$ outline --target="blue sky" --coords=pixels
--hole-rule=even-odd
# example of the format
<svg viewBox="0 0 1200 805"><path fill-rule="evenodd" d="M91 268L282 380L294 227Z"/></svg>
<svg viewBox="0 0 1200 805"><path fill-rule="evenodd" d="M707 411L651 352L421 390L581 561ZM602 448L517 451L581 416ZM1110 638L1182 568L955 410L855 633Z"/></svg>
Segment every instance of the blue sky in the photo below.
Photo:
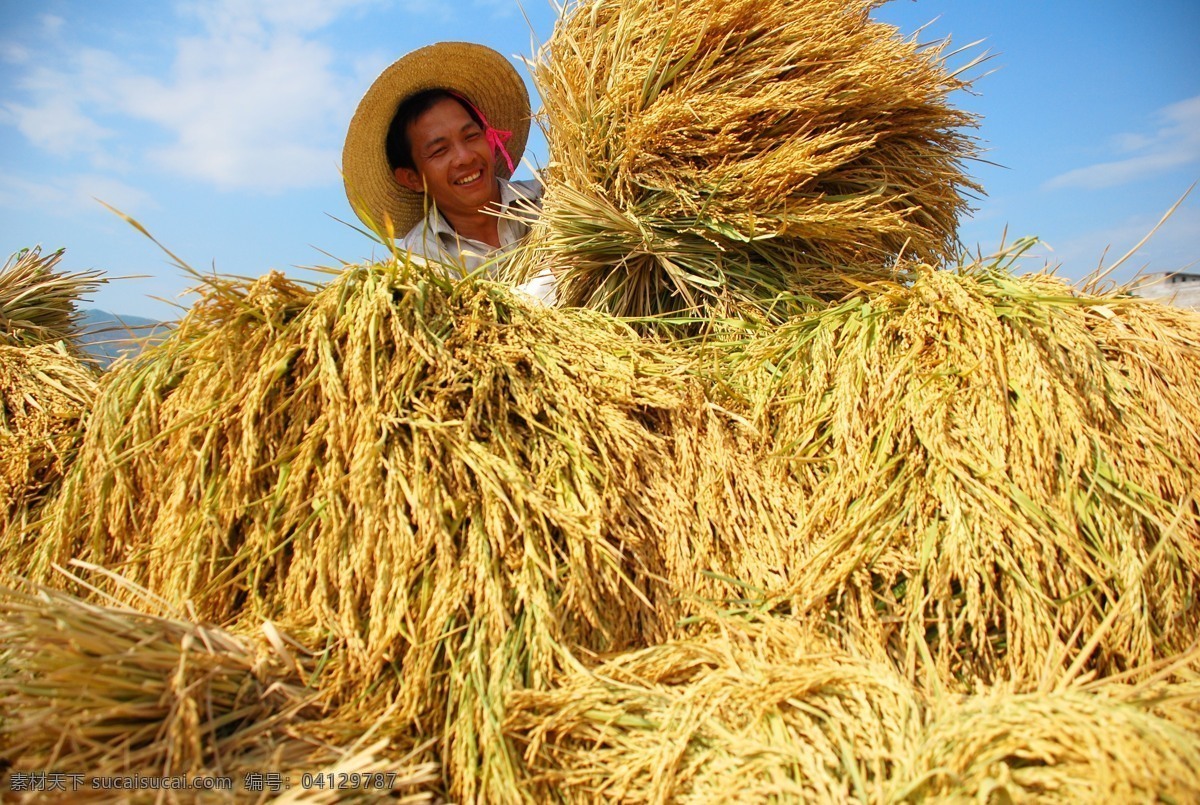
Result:
<svg viewBox="0 0 1200 805"><path fill-rule="evenodd" d="M190 0L142 2L111 0L0 0L0 250L5 256L23 246L66 247L65 268L102 268L113 280L94 295L92 305L121 313L166 318L179 313L170 304L191 284L154 245L92 199L99 198L139 219L159 240L197 269L255 277L273 268L306 277L296 266L327 265L370 258L373 244L335 219L354 220L342 191L338 164L346 124L368 83L391 61L414 47L445 39L483 42L508 55L527 56L552 32L556 12L547 0L469 0ZM974 93L957 96L955 103L983 117L978 134L992 163L970 166L988 192L960 230L965 242L989 252L1003 236L1037 235L1045 241L1027 267L1060 262L1062 275L1077 280L1133 246L1200 175L1200 4L1196 0L999 2L995 0L894 0L875 14L908 34L926 25L922 41L951 36L956 46L985 40L972 51L996 54L977 74ZM1200 261L1200 187L1142 251L1119 272L1184 270ZM545 162L545 142L535 136L526 157Z"/></svg>

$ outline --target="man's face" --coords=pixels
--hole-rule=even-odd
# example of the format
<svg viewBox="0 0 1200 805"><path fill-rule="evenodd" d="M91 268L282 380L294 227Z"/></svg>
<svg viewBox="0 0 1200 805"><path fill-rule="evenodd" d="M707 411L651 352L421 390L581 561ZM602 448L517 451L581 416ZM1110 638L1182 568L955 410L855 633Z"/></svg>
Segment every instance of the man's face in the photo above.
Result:
<svg viewBox="0 0 1200 805"><path fill-rule="evenodd" d="M410 124L408 132L416 171L398 167L394 173L401 184L419 192L423 190L431 195L439 210L450 215L478 212L491 202L499 202L499 188L495 176L493 152L481 128L459 102L447 98L437 102Z"/></svg>

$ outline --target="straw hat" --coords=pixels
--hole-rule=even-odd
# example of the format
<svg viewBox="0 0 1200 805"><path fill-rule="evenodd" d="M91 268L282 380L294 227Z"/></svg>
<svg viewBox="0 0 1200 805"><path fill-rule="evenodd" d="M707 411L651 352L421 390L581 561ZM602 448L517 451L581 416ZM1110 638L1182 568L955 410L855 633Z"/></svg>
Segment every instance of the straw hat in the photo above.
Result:
<svg viewBox="0 0 1200 805"><path fill-rule="evenodd" d="M441 42L410 52L385 69L365 93L349 125L342 158L344 185L352 208L367 226L382 226L385 215L391 218L396 235L402 236L426 214L423 194L405 188L396 181L385 151L386 135L400 103L413 94L430 89L450 89L471 101L481 111L492 127L513 132L506 147L516 165L525 147L530 126L531 107L527 88L512 64L498 52L480 44L461 42ZM507 179L511 173L502 158L496 165L496 175Z"/></svg>

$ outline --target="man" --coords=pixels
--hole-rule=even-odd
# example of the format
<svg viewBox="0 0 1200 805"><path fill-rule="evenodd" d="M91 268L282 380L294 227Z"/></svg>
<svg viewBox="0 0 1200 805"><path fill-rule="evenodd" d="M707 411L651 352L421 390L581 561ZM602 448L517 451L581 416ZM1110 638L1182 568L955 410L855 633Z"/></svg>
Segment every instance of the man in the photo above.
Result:
<svg viewBox="0 0 1200 805"><path fill-rule="evenodd" d="M456 277L483 268L493 275L505 255L523 239L538 209L543 189L537 181L509 182L527 141L531 115L529 97L523 81L508 60L490 48L470 43L444 42L416 50L389 66L369 88L351 121L343 154L343 171L347 194L356 213L367 225L380 230L386 218L401 236L399 246L417 257L443 264ZM552 279L546 274L520 287L523 291L551 305L554 301Z"/></svg>

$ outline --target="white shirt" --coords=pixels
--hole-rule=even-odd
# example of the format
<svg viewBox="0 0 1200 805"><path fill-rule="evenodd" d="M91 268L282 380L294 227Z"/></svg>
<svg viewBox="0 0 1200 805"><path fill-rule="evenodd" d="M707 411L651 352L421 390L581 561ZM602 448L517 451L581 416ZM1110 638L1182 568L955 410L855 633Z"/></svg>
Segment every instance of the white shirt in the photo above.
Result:
<svg viewBox="0 0 1200 805"><path fill-rule="evenodd" d="M500 211L497 223L500 246L495 248L483 242L459 235L432 205L423 219L417 222L400 241L400 248L426 260L443 264L455 279L480 269L484 263L512 250L527 234L540 209L543 188L537 180L512 181L498 179L500 187ZM522 292L549 305L556 303L552 276L548 271L517 287ZM498 265L494 261L487 269L489 277L495 275Z"/></svg>

